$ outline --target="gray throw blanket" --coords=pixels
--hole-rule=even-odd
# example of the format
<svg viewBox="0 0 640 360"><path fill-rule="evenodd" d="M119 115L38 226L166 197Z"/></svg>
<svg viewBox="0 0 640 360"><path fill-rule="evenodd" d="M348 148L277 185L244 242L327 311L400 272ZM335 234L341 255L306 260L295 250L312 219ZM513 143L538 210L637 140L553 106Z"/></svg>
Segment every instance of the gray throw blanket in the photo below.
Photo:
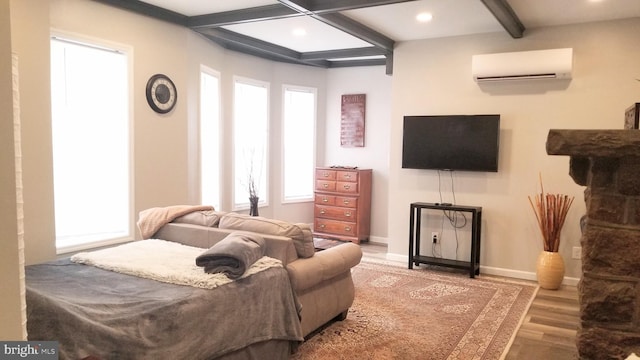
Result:
<svg viewBox="0 0 640 360"><path fill-rule="evenodd" d="M264 255L264 240L260 235L240 232L234 232L229 235L196 258L196 265L204 268L205 273L224 273L231 279L236 279L242 276L249 267Z"/></svg>
<svg viewBox="0 0 640 360"><path fill-rule="evenodd" d="M303 341L299 317L299 304L296 300L286 268L274 267L211 290L165 283L123 274L71 262L67 258L53 262L25 267L26 279L27 326L29 339L43 339L60 341L59 359L81 359L91 355L104 360L211 360L266 341ZM283 358L264 352L261 359Z"/></svg>

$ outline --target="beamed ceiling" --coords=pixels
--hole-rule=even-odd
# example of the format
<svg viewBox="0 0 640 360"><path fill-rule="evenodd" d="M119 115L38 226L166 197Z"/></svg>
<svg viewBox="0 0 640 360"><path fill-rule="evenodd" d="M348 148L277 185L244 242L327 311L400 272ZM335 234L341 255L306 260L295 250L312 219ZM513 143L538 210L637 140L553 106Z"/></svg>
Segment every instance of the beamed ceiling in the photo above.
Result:
<svg viewBox="0 0 640 360"><path fill-rule="evenodd" d="M326 68L356 66L386 65L386 74L392 74L393 54L395 40L343 14L345 11L411 2L416 0L280 0L274 4L199 15L189 16L145 2L136 0L93 0L189 28L201 34L210 40L225 48L271 60ZM304 16L312 18L367 43L370 46L363 46L330 50L300 52L292 49L226 29L227 26ZM507 2L503 0L476 0L482 2L504 29L514 38L522 38L525 28Z"/></svg>
<svg viewBox="0 0 640 360"><path fill-rule="evenodd" d="M505 36L517 39L526 36L525 25L529 29L570 24L640 17L640 0L143 0L93 0L189 28L224 48L276 61L326 68L356 66L385 65L387 74L392 73L394 48L398 42L496 32L503 32ZM416 14L430 13L429 21L424 22L417 21ZM296 35L294 29L303 31Z"/></svg>

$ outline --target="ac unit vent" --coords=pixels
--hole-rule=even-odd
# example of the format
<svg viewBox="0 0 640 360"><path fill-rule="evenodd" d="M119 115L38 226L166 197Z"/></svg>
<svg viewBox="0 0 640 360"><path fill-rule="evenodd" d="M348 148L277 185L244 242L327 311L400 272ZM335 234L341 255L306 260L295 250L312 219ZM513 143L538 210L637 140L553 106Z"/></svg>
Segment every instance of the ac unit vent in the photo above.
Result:
<svg viewBox="0 0 640 360"><path fill-rule="evenodd" d="M542 79L571 79L573 63L573 48L565 48L563 49L556 49L490 54L474 55L472 58L472 71L473 77L476 82L481 82Z"/></svg>

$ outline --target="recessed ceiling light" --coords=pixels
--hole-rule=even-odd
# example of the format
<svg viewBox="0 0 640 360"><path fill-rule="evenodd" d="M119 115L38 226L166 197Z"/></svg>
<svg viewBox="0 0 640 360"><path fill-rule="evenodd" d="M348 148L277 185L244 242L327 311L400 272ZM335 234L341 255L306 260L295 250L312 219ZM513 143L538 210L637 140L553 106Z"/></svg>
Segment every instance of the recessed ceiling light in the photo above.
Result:
<svg viewBox="0 0 640 360"><path fill-rule="evenodd" d="M417 21L422 22L427 22L431 21L433 17L431 13L423 12L424 13L419 13L416 17Z"/></svg>
<svg viewBox="0 0 640 360"><path fill-rule="evenodd" d="M302 37L300 36L305 36L307 32L306 31L305 29L301 28L296 28L292 30L292 34L295 36Z"/></svg>

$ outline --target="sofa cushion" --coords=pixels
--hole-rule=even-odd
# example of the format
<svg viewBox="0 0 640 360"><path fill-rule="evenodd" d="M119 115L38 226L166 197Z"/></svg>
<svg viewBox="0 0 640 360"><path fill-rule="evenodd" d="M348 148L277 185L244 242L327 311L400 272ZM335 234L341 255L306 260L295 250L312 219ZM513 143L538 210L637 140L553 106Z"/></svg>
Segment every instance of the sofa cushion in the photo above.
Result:
<svg viewBox="0 0 640 360"><path fill-rule="evenodd" d="M298 256L302 258L308 258L313 256L315 252L312 233L308 224L295 224L284 221L235 213L228 213L221 218L218 226L221 229L228 229L249 231L258 233L289 237L292 239Z"/></svg>
<svg viewBox="0 0 640 360"><path fill-rule="evenodd" d="M210 227L215 227L218 225L220 218L227 213L213 210L205 210L201 211L192 212L174 219L173 222L178 223L184 223L189 224L200 225Z"/></svg>

